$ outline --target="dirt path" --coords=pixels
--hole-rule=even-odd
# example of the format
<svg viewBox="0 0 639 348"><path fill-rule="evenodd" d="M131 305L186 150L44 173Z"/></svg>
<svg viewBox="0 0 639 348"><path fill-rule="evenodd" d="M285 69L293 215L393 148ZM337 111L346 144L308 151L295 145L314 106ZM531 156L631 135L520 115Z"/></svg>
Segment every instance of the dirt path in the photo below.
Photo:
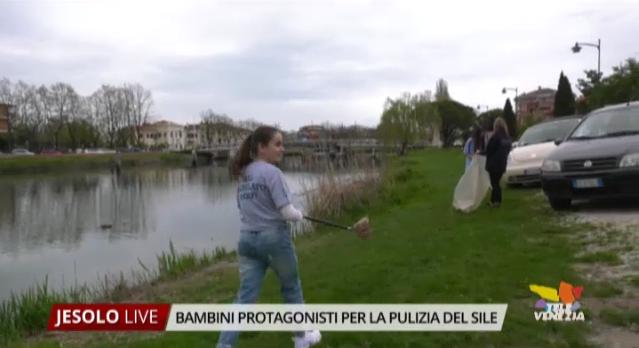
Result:
<svg viewBox="0 0 639 348"><path fill-rule="evenodd" d="M602 347L619 348L639 348L639 202L617 202L577 203L567 219L582 225L579 233L574 236L575 242L583 246L583 256L591 256L591 261L577 264L576 269L586 279L599 285L597 289L592 289L586 306L592 312L593 334L592 341Z"/></svg>

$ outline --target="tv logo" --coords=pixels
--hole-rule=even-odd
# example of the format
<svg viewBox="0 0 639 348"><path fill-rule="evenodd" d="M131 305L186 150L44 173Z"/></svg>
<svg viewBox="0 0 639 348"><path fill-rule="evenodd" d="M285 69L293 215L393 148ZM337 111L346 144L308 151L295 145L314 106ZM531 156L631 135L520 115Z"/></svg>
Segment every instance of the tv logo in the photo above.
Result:
<svg viewBox="0 0 639 348"><path fill-rule="evenodd" d="M569 283L561 281L558 290L554 288L532 284L528 286L530 290L541 297L535 304L535 309L534 316L537 321L558 321L562 322L577 321L585 321L584 313L581 310L581 305L578 301L581 297L583 290L582 286L576 287Z"/></svg>

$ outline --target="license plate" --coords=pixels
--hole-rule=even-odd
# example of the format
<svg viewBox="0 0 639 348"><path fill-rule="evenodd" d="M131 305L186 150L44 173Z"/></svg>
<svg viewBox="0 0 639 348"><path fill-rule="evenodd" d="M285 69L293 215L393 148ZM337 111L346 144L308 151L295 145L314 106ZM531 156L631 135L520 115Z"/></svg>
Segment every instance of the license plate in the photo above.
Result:
<svg viewBox="0 0 639 348"><path fill-rule="evenodd" d="M528 170L524 170L524 175L539 175L541 174L541 170L539 169L526 169Z"/></svg>
<svg viewBox="0 0 639 348"><path fill-rule="evenodd" d="M573 180L573 187L577 189L590 188L598 188L603 187L603 182L600 178L597 178L593 179L579 179Z"/></svg>

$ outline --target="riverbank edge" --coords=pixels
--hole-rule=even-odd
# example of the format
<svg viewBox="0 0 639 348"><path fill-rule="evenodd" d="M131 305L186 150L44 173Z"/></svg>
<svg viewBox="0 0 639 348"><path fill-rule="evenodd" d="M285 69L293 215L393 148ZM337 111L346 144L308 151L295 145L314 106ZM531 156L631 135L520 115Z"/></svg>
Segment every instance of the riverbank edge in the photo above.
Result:
<svg viewBox="0 0 639 348"><path fill-rule="evenodd" d="M0 176L21 175L55 173L78 171L104 170L115 169L119 161L120 169L139 167L166 166L186 166L190 165L191 155L189 154L166 152L146 152L144 153L102 154L74 154L55 156L46 156L0 157Z"/></svg>

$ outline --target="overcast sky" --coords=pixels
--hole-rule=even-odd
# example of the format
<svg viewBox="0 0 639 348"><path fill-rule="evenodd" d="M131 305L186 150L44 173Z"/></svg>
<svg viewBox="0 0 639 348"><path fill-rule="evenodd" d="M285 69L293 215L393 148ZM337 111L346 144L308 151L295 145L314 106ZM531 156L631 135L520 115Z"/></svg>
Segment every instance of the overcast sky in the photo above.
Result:
<svg viewBox="0 0 639 348"><path fill-rule="evenodd" d="M636 1L544 1L457 1L453 0L419 1L237 1L47 0L0 0L0 76L33 84L71 83L81 95L89 95L103 84L138 82L151 91L154 97L153 118L185 123L198 121L200 111L210 108L238 119L253 118L266 123L278 123L285 129L294 129L304 124L328 122L374 126L378 123L385 98L399 96L404 90L413 93L434 89L438 77L447 80L452 98L472 106L502 107L506 97L501 92L502 86L518 87L520 92L535 89L539 86L556 88L560 71L564 70L574 87L585 69L596 69L596 49L586 48L574 55L569 48L577 41L594 42L602 38L602 71L607 74L627 57L639 57L639 6Z"/></svg>

